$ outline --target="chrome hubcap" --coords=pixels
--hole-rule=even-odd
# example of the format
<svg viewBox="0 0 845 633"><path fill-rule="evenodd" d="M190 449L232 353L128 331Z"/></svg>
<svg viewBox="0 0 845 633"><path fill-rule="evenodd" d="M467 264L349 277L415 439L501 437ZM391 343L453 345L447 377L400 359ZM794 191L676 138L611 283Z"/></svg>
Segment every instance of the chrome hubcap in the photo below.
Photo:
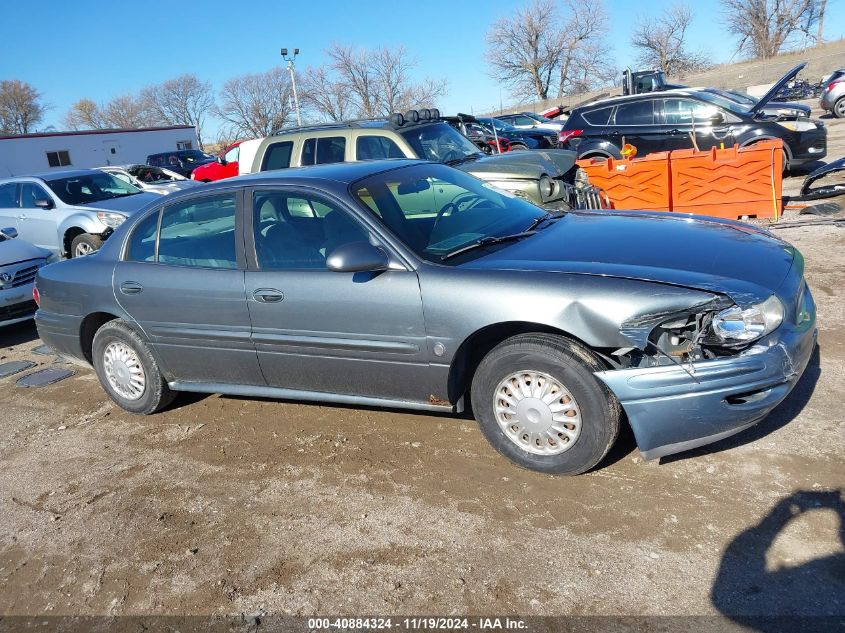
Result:
<svg viewBox="0 0 845 633"><path fill-rule="evenodd" d="M142 396L145 390L145 373L136 353L133 349L124 343L116 341L108 344L103 353L103 365L105 374L109 384L116 393L127 400L137 400Z"/></svg>
<svg viewBox="0 0 845 633"><path fill-rule="evenodd" d="M540 455L555 455L565 452L578 440L582 426L580 409L571 393L557 380L546 373L535 371L521 371L510 375L500 382L496 390L494 408L497 421L505 436L523 450Z"/></svg>
<svg viewBox="0 0 845 633"><path fill-rule="evenodd" d="M80 242L77 246L75 250L75 256L83 256L88 255L94 252L94 250L91 245L85 242Z"/></svg>

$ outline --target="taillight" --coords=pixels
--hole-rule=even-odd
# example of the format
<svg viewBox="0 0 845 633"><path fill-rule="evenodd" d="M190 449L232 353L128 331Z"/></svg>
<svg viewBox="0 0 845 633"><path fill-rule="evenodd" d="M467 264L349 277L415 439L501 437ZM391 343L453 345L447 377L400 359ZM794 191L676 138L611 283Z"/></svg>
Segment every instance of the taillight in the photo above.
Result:
<svg viewBox="0 0 845 633"><path fill-rule="evenodd" d="M826 86L825 91L829 92L830 91L836 86L843 82L840 80L838 81L834 81L830 83Z"/></svg>
<svg viewBox="0 0 845 633"><path fill-rule="evenodd" d="M39 308L40 308L40 294L37 288L38 287L33 286L32 294L33 298L33 299Z"/></svg>
<svg viewBox="0 0 845 633"><path fill-rule="evenodd" d="M574 129L572 130L562 130L559 135L559 142L563 143L569 140L582 134L583 130L579 129Z"/></svg>

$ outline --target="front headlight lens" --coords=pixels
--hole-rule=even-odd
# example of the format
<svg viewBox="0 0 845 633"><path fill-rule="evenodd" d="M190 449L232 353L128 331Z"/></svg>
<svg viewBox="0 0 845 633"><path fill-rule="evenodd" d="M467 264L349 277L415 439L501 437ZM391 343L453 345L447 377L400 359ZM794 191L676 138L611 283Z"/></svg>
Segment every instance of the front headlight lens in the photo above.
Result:
<svg viewBox="0 0 845 633"><path fill-rule="evenodd" d="M111 228L115 228L124 222L126 218L123 214L111 212L98 212L97 217L107 226Z"/></svg>
<svg viewBox="0 0 845 633"><path fill-rule="evenodd" d="M552 181L549 177L544 175L540 179L539 184L539 188L542 199L550 199L554 190L554 185Z"/></svg>
<svg viewBox="0 0 845 633"><path fill-rule="evenodd" d="M712 329L716 336L727 343L736 343L752 341L772 332L781 324L784 314L784 308L782 302L773 295L765 301L745 309L735 306L724 310L715 315L712 321Z"/></svg>
<svg viewBox="0 0 845 633"><path fill-rule="evenodd" d="M576 167L574 178L574 183L577 188L586 188L590 186L589 178L586 170Z"/></svg>

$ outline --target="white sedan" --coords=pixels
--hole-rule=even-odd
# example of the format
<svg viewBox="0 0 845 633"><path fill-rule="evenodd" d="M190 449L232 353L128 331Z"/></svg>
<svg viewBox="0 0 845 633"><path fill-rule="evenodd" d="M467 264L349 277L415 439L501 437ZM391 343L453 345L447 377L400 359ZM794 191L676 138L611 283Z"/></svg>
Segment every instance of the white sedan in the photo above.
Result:
<svg viewBox="0 0 845 633"><path fill-rule="evenodd" d="M197 186L199 182L188 179L173 171L158 167L140 164L132 164L120 166L106 166L98 168L144 191L164 195Z"/></svg>

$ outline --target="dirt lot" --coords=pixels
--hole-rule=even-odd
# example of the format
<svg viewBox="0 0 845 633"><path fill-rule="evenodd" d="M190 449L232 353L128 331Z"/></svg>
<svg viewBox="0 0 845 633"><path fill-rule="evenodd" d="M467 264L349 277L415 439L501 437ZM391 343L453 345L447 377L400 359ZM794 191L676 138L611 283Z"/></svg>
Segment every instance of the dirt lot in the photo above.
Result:
<svg viewBox="0 0 845 633"><path fill-rule="evenodd" d="M411 614L635 614L639 615L778 614L845 614L845 469L842 388L845 383L845 230L841 225L799 225L777 232L803 250L819 313L819 351L795 391L765 422L735 438L655 464L641 461L628 431L598 470L576 478L556 478L520 470L493 453L470 418L210 396L182 396L172 409L153 417L135 417L108 402L92 371L77 367L74 377L39 390L17 387L15 377L0 379L0 614ZM39 343L33 326L0 329L0 361L31 359L51 366L53 359L31 353ZM838 143L828 158L845 154L845 123L835 126Z"/></svg>

